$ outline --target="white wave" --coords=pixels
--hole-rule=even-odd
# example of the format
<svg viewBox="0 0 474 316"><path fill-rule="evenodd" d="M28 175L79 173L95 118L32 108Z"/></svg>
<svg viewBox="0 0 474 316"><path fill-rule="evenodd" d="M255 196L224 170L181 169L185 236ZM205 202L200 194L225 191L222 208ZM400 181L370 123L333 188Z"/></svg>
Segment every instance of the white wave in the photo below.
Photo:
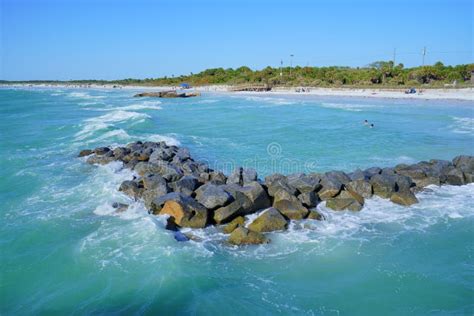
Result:
<svg viewBox="0 0 474 316"><path fill-rule="evenodd" d="M364 104L344 103L334 103L324 102L320 104L320 106L326 108L337 109L354 112L360 112L368 109L372 109L382 107L382 106L370 104Z"/></svg>
<svg viewBox="0 0 474 316"><path fill-rule="evenodd" d="M146 137L146 140L155 142L159 142L164 141L167 145L174 146L180 146L181 144L178 139L174 138L175 137L161 135L157 134L153 134Z"/></svg>
<svg viewBox="0 0 474 316"><path fill-rule="evenodd" d="M72 92L68 94L67 95L67 96L72 98L89 99L102 99L106 97L104 96L94 96L89 94L85 92Z"/></svg>
<svg viewBox="0 0 474 316"><path fill-rule="evenodd" d="M474 118L472 117L457 117L453 116L451 117L454 121L454 124L449 127L451 127L453 132L463 134L474 134Z"/></svg>
<svg viewBox="0 0 474 316"><path fill-rule="evenodd" d="M243 98L247 101L256 102L261 102L273 105L291 105L299 103L297 101L284 98L269 97L253 96L247 96ZM235 98L242 98L239 96L232 96Z"/></svg>
<svg viewBox="0 0 474 316"><path fill-rule="evenodd" d="M219 102L219 100L213 99L203 99L205 100L200 100L194 103L197 104L211 104Z"/></svg>
<svg viewBox="0 0 474 316"><path fill-rule="evenodd" d="M115 109L118 110L162 110L162 107L158 105L162 103L159 101L146 101L142 103L132 104L130 105L117 108Z"/></svg>
<svg viewBox="0 0 474 316"><path fill-rule="evenodd" d="M79 132L75 134L76 140L83 140L91 136L98 131L114 127L114 123L124 122L129 120L137 122L142 122L146 119L151 117L148 115L143 113L123 111L124 110L116 110L118 111L113 111L98 117L90 118L85 120L83 124L83 128ZM124 130L121 136L124 136L125 134Z"/></svg>
<svg viewBox="0 0 474 316"><path fill-rule="evenodd" d="M418 161L414 158L409 156L403 155L399 155L401 156L393 157L386 157L374 156L370 157L370 161L374 161L371 165L375 164L379 164L383 166L391 165L395 165L403 163L406 164L412 164L417 162Z"/></svg>
<svg viewBox="0 0 474 316"><path fill-rule="evenodd" d="M95 139L95 141L99 141L109 139L114 138L122 140L129 140L132 138L131 137L127 132L122 129L118 129L110 131L109 131L100 136Z"/></svg>

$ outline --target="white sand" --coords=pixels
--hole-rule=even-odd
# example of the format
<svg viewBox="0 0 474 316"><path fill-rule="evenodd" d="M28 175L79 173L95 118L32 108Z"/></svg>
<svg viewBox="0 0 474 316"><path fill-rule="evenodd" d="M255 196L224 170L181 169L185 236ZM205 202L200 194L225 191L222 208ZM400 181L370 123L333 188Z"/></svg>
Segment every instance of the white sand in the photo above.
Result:
<svg viewBox="0 0 474 316"><path fill-rule="evenodd" d="M404 94L405 89L364 89L342 88L313 88L309 87L310 92L296 92L296 88L275 88L271 91L267 92L233 92L229 91L229 86L225 85L211 85L196 87L194 90L202 92L213 92L235 94L246 94L272 96L270 95L327 96L354 97L373 98L408 99L433 100L457 100L474 101L474 88L466 88L456 89L452 88L440 89L423 89L415 94ZM158 86L154 87L144 86L115 86L110 84L104 85L83 85L61 84L37 84L33 85L27 84L8 85L2 84L0 87L12 86L15 87L71 88L113 89L142 90L169 90L179 88L172 86Z"/></svg>

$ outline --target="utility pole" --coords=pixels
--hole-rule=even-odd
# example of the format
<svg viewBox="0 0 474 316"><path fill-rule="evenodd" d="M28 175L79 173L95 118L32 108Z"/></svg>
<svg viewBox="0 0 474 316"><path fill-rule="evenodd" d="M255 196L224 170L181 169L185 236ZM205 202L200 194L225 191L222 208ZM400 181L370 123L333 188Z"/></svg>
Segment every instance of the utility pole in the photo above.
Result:
<svg viewBox="0 0 474 316"><path fill-rule="evenodd" d="M290 79L292 75L292 61L294 56L292 53L290 56Z"/></svg>
<svg viewBox="0 0 474 316"><path fill-rule="evenodd" d="M395 67L396 59L396 48L394 48L393 53L393 67Z"/></svg>
<svg viewBox="0 0 474 316"><path fill-rule="evenodd" d="M426 47L424 47L422 51L422 66L426 65L425 64Z"/></svg>

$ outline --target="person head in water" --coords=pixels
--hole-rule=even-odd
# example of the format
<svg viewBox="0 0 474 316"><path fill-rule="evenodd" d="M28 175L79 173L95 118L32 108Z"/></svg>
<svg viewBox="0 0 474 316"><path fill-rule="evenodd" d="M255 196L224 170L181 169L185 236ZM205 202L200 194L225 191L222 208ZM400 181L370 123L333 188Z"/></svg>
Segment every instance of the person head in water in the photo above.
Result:
<svg viewBox="0 0 474 316"><path fill-rule="evenodd" d="M369 125L368 120L364 120L364 125L368 125L368 123Z"/></svg>
<svg viewBox="0 0 474 316"><path fill-rule="evenodd" d="M374 126L373 122L371 125L370 123L370 128L373 128Z"/></svg>

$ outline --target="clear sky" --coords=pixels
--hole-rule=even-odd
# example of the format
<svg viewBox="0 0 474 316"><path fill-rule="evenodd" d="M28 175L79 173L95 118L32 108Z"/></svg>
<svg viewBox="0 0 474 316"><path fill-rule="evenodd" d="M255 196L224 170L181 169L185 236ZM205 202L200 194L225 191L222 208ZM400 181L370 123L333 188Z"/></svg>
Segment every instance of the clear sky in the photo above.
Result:
<svg viewBox="0 0 474 316"><path fill-rule="evenodd" d="M422 64L422 48L427 47L426 64L440 60L446 64L473 63L473 0L398 0L328 1L278 0L222 0L218 1L166 0L147 1L135 0L1 0L0 79L9 80L44 79L109 79L157 77L194 73L213 67L235 67L247 65L254 69L279 65L281 59L287 66L291 63L290 54L294 55L292 64L316 66L334 65L363 66L375 60L391 60L396 47L396 61L411 66Z"/></svg>

